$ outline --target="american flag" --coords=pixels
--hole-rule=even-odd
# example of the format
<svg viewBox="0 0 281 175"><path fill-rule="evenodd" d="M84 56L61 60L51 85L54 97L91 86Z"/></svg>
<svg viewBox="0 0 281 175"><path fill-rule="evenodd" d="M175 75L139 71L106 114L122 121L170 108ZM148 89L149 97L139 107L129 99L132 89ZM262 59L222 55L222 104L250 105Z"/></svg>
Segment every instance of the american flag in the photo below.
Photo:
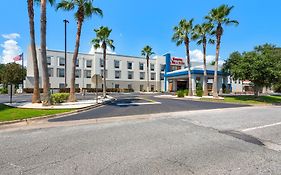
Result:
<svg viewBox="0 0 281 175"><path fill-rule="evenodd" d="M23 53L19 55L18 55L12 59L16 62L17 61L21 61L23 58Z"/></svg>

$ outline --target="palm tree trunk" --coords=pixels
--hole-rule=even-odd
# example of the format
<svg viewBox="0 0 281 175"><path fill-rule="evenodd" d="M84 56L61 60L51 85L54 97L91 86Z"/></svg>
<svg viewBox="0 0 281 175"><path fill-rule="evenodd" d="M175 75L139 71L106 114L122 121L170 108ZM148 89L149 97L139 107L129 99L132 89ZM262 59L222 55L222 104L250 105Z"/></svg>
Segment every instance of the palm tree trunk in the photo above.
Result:
<svg viewBox="0 0 281 175"><path fill-rule="evenodd" d="M149 89L149 59L148 55L146 59L147 61L147 92L151 91Z"/></svg>
<svg viewBox="0 0 281 175"><path fill-rule="evenodd" d="M188 90L189 88L188 92L188 96L193 96L192 83L191 68L190 60L189 45L189 40L188 38L186 42L185 40L186 51L188 68L188 80L189 78L188 86Z"/></svg>
<svg viewBox="0 0 281 175"><path fill-rule="evenodd" d="M71 70L71 74L70 89L70 95L68 101L73 102L77 101L76 100L75 91L75 77L76 65L79 49L80 43L80 39L82 27L82 20L78 20L77 25L76 41L75 48L72 60Z"/></svg>
<svg viewBox="0 0 281 175"><path fill-rule="evenodd" d="M207 42L205 38L203 41L203 55L204 69L204 80L203 78L204 83L204 87L203 87L204 89L203 96L208 96L208 89L207 82L208 82L207 78L207 74L206 61L206 44L207 46L206 42Z"/></svg>
<svg viewBox="0 0 281 175"><path fill-rule="evenodd" d="M103 78L103 82L104 80L103 85L103 97L106 98L106 46L104 46L103 51L103 59L104 65Z"/></svg>
<svg viewBox="0 0 281 175"><path fill-rule="evenodd" d="M49 87L49 80L47 63L46 46L46 0L41 0L41 49L42 67L42 73L43 91L43 105L51 105Z"/></svg>
<svg viewBox="0 0 281 175"><path fill-rule="evenodd" d="M30 31L30 44L33 63L34 77L34 86L32 99L32 103L39 103L41 102L40 98L39 83L39 77L38 64L36 50L35 39L34 22L34 15L33 0L27 0L28 8L29 23Z"/></svg>
<svg viewBox="0 0 281 175"><path fill-rule="evenodd" d="M212 92L213 90L213 97L218 98L218 91L217 87L218 79L218 73L217 75L218 69L218 63L219 55L220 47L221 39L221 35L219 31L218 33L220 34L217 34L217 38L216 51L215 66L214 78Z"/></svg>

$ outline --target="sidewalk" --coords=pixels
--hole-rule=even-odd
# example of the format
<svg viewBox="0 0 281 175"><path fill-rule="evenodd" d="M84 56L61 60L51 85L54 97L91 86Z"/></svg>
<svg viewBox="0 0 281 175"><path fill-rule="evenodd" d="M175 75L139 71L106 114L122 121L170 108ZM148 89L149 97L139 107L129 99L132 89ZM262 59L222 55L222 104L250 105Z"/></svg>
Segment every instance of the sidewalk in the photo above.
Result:
<svg viewBox="0 0 281 175"><path fill-rule="evenodd" d="M109 96L108 95L106 99L99 97L98 101L94 100L79 100L76 102L68 102L54 105L48 106L44 106L41 104L32 104L31 102L27 102L13 103L12 104L8 103L4 103L5 105L18 108L33 109L77 109L84 108L99 104L109 101L113 99L113 97Z"/></svg>

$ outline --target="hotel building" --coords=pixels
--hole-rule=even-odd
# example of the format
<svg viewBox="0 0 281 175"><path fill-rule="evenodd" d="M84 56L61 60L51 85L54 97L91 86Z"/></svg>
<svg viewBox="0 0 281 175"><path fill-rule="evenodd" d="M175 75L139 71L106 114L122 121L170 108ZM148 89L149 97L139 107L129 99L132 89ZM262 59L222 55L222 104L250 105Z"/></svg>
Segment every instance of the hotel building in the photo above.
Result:
<svg viewBox="0 0 281 175"><path fill-rule="evenodd" d="M75 84L76 88L96 88L91 81L92 76L96 74L103 75L103 71L106 71L107 88L133 89L135 91L141 91L146 90L147 82L147 76L149 77L149 89L152 91L164 91L165 57L163 56L156 56L150 59L149 71L149 75L147 75L147 71L146 59L143 57L128 56L124 55L111 54L107 54L106 61L106 69L104 68L103 61L103 57L102 53L97 52L93 54L89 54L79 53L76 65L76 77ZM55 89L57 88L65 88L65 75L67 84L70 84L70 76L73 54L70 52L67 53L67 59L65 63L65 51L47 50L47 57L48 71L50 79L50 87ZM33 88L34 78L32 57L29 50L27 65L27 75L25 83L25 88ZM37 54L39 69L40 85L38 86L42 87L42 71L40 49L37 49ZM97 87L102 88L102 84Z"/></svg>

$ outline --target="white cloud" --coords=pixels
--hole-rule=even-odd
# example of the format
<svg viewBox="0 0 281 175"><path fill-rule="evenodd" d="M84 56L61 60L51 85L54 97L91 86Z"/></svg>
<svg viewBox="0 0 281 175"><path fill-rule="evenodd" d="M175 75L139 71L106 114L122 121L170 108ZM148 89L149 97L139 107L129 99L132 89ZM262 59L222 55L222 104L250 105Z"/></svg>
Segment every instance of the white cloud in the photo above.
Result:
<svg viewBox="0 0 281 175"><path fill-rule="evenodd" d="M101 48L97 48L96 50L92 44L91 51L90 49L89 54L94 54L95 52L102 53L103 53L103 49ZM116 52L114 52L110 49L106 49L108 50L106 52L110 54L116 54Z"/></svg>
<svg viewBox="0 0 281 175"><path fill-rule="evenodd" d="M21 37L20 36L18 33L12 33L10 34L2 34L2 37L9 40L9 39L13 39L13 40Z"/></svg>
<svg viewBox="0 0 281 175"><path fill-rule="evenodd" d="M191 61L196 62L203 62L203 52L200 50L196 49L194 50L190 50L190 53ZM214 59L215 61L215 55L207 55L206 58L207 63L209 63L213 61Z"/></svg>
<svg viewBox="0 0 281 175"><path fill-rule="evenodd" d="M190 55L192 63L193 62L203 62L203 52L201 50L197 49L193 50L190 50ZM210 63L215 60L215 55L206 55L206 62L209 63ZM219 65L221 65L225 62L223 60L219 60Z"/></svg>
<svg viewBox="0 0 281 175"><path fill-rule="evenodd" d="M2 63L6 64L7 63L13 62L13 58L21 53L21 49L18 45L18 43L15 39L19 38L20 36L20 35L16 33L11 33L13 34L3 34L2 37L7 40L5 42L0 45L3 49L1 56Z"/></svg>

